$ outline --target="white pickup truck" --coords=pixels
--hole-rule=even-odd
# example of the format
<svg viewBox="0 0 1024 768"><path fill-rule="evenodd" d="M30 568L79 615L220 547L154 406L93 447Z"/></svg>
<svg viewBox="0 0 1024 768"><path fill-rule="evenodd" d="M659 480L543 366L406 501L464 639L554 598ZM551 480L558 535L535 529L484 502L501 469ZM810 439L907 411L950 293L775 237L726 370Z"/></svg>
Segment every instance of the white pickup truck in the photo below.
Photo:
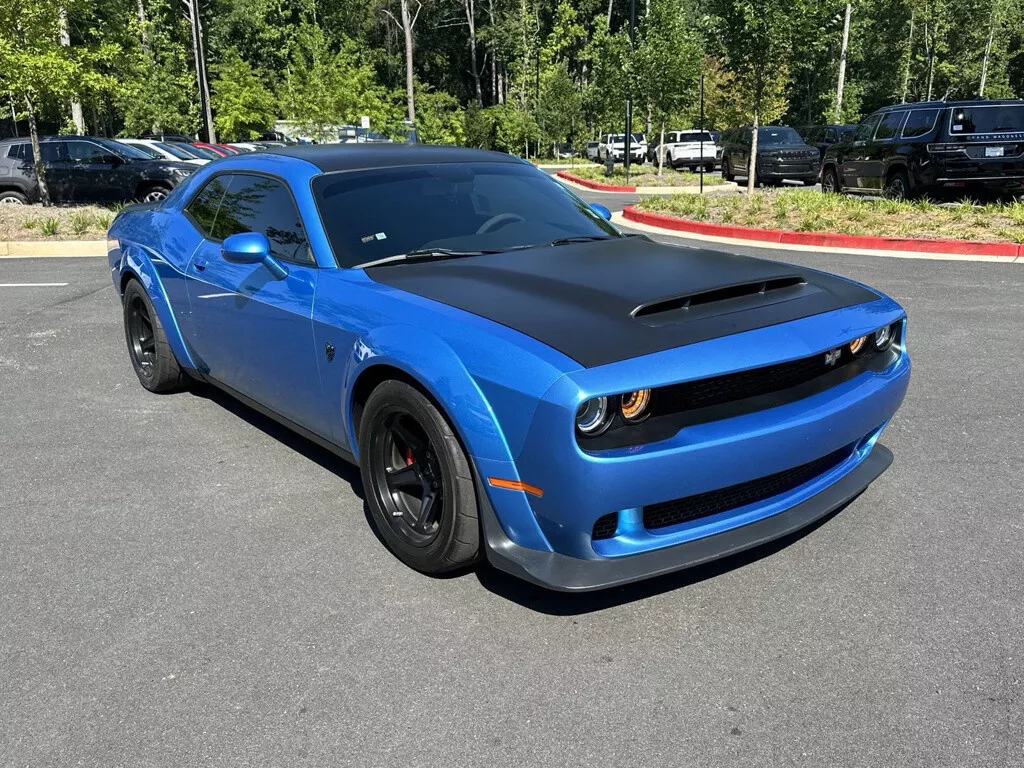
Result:
<svg viewBox="0 0 1024 768"><path fill-rule="evenodd" d="M713 172L718 159L720 150L716 145L711 133L707 131L691 130L687 131L670 131L665 133L665 142L654 147L651 153L653 163L659 163L672 168L687 168L691 171L696 171L702 164L706 172Z"/></svg>
<svg viewBox="0 0 1024 768"><path fill-rule="evenodd" d="M610 154L614 162L623 162L625 153L625 134L607 134L601 136L601 141L598 147L598 160L603 163ZM631 163L642 164L647 156L648 150L646 139L642 133L633 133L630 146Z"/></svg>

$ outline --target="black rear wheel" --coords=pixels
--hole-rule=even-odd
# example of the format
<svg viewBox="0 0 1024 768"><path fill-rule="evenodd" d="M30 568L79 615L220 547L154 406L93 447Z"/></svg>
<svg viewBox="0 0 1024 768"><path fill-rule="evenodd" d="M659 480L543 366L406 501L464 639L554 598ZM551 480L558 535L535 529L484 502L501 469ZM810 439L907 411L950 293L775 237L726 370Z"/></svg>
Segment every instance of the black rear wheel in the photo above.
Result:
<svg viewBox="0 0 1024 768"><path fill-rule="evenodd" d="M837 174L834 168L829 167L824 170L822 177L822 192L827 194L838 193L840 190Z"/></svg>
<svg viewBox="0 0 1024 768"><path fill-rule="evenodd" d="M126 286L123 299L123 310L125 333L130 359L141 384L150 391L163 393L181 389L187 384L188 378L181 368L171 349L161 322L144 287L135 279L131 279Z"/></svg>
<svg viewBox="0 0 1024 768"><path fill-rule="evenodd" d="M910 187L908 175L905 171L899 170L892 173L886 182L884 189L884 196L891 199L902 200L910 197Z"/></svg>
<svg viewBox="0 0 1024 768"><path fill-rule="evenodd" d="M421 392L404 382L386 381L373 391L365 404L359 430L360 464L367 504L379 534L391 551L409 566L426 573L441 573L469 565L479 557L479 528L474 484L468 460L449 424L432 403Z"/></svg>

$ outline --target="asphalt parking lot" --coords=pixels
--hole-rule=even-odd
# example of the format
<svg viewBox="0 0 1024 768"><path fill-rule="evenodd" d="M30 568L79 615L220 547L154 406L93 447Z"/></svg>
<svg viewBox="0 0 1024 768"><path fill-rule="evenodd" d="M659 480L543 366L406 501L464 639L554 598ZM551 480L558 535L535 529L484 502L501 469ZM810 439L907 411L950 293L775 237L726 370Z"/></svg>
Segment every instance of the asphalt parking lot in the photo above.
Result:
<svg viewBox="0 0 1024 768"><path fill-rule="evenodd" d="M407 569L378 543L365 519L357 471L242 406L207 389L163 397L139 387L124 349L119 307L102 259L0 260L0 702L0 766L519 766L1019 766L1024 764L1024 482L1024 397L1024 269L1019 265L758 251L849 276L887 291L908 308L914 377L906 402L882 440L896 455L894 466L845 509L801 535L708 567L604 593L572 596L544 592L489 570L434 580ZM593 195L592 199L620 208L629 196Z"/></svg>

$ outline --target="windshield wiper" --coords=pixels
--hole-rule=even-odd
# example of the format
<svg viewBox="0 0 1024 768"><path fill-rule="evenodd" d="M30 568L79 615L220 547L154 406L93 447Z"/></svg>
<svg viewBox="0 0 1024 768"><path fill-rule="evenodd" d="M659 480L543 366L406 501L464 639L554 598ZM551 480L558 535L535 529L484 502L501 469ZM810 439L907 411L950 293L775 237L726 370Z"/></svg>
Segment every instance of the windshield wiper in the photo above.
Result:
<svg viewBox="0 0 1024 768"><path fill-rule="evenodd" d="M555 239L544 244L547 246L557 246L578 243L637 237L643 236L636 233L623 233L619 235L583 235L560 238Z"/></svg>
<svg viewBox="0 0 1024 768"><path fill-rule="evenodd" d="M364 268L398 262L424 261L450 259L501 253L501 249L471 250L459 250L444 248L425 248L412 250L406 253L391 256L355 265L353 268Z"/></svg>

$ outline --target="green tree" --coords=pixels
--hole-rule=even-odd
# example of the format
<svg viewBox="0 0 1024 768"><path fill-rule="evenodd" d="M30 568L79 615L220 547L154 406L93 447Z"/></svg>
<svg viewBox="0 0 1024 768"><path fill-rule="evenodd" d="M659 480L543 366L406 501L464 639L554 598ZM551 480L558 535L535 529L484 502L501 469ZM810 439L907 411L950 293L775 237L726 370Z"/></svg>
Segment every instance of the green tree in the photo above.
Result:
<svg viewBox="0 0 1024 768"><path fill-rule="evenodd" d="M752 120L753 136L748 173L748 192L753 192L756 184L756 164L758 129L760 125L778 119L786 112L787 104L784 94L787 83L790 45L790 20L782 4L775 0L718 0L716 7L718 18L718 31L726 52L728 66L734 75L737 88L744 98L745 110Z"/></svg>
<svg viewBox="0 0 1024 768"><path fill-rule="evenodd" d="M78 92L81 73L80 64L72 55L71 48L58 43L61 9L51 0L24 0L19 3L4 3L0 8L0 91L18 102L28 119L38 184L43 205L51 205L39 148L37 118L40 108L67 103Z"/></svg>
<svg viewBox="0 0 1024 768"><path fill-rule="evenodd" d="M219 135L241 140L253 138L263 130L272 128L276 114L276 104L274 96L256 75L253 69L236 50L232 49L224 55L216 69L217 77L212 83L212 103L216 128Z"/></svg>

